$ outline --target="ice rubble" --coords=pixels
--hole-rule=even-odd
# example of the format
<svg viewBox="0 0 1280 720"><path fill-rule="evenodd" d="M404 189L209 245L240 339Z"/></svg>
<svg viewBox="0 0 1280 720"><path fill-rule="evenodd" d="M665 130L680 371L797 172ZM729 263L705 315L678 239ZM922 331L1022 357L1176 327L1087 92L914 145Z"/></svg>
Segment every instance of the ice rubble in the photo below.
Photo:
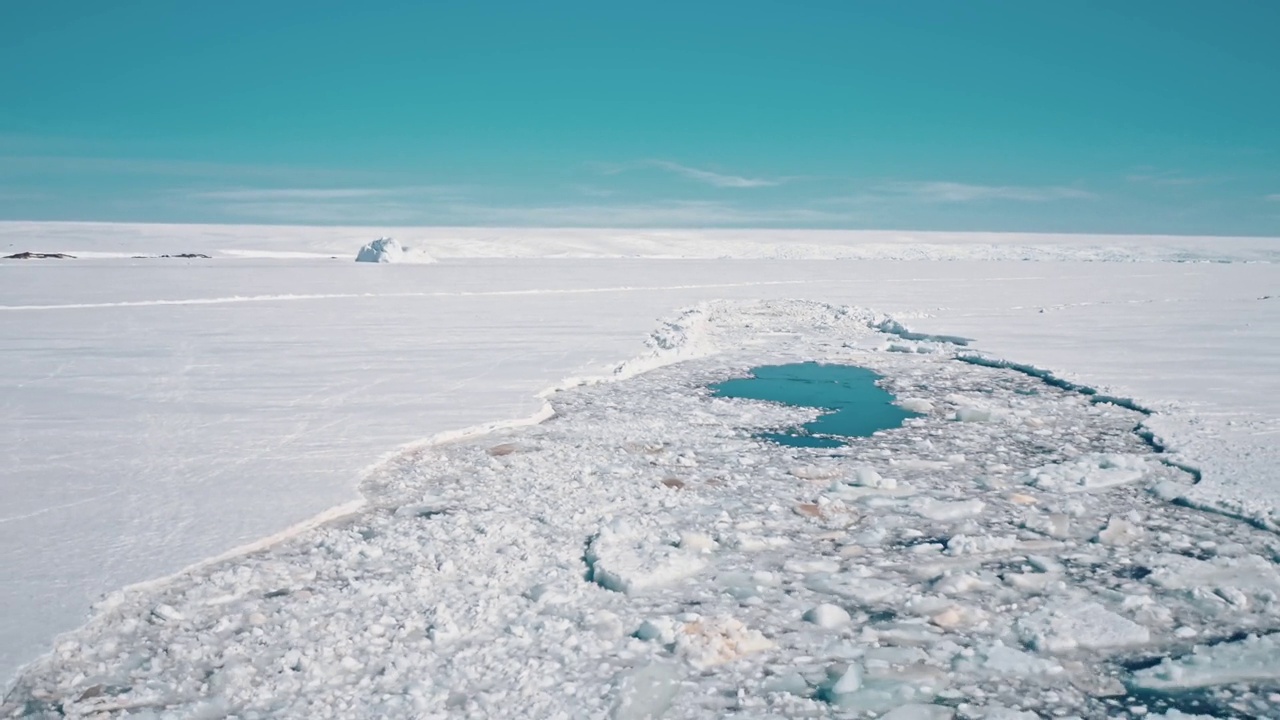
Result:
<svg viewBox="0 0 1280 720"><path fill-rule="evenodd" d="M1009 370L954 362L946 353L887 353L873 313L808 303L711 304L682 315L658 331L649 356L618 370L625 382L571 386L549 396L555 417L539 425L426 446L366 483L367 510L298 535L267 550L200 569L163 586L111 595L91 624L65 638L21 677L0 716L294 717L577 716L589 717L879 716L892 718L1183 717L1186 710L1272 716L1280 709L1273 639L1211 644L1211 640L1273 628L1280 613L1280 578L1272 565L1280 541L1256 527L1161 500L1152 487L1191 483L1187 474L1152 459L1155 450L1132 431L1140 415ZM856 363L882 373L890 391L931 404L928 415L833 451L782 447L755 439L758 432L803 422L809 410L710 396L704 387L763 363L801 359ZM999 421L960 422L956 414L978 397ZM632 376L676 357L687 362Z"/></svg>

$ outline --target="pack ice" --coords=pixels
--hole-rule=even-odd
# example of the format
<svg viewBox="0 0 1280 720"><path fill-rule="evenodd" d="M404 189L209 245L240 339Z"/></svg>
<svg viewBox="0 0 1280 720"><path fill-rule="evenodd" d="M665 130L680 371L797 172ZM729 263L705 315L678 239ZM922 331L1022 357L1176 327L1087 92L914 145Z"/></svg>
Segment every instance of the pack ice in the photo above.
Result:
<svg viewBox="0 0 1280 720"><path fill-rule="evenodd" d="M1196 479L1166 459L1142 431L1145 415L1012 369L957 362L955 345L921 341L924 352L894 352L875 312L816 303L772 302L704 304L667 320L650 340L650 353L620 367L610 381L577 384L548 394L549 418L536 425L417 448L365 481L366 508L268 547L149 587L115 593L100 605L93 620L24 672L0 709L4 717L291 718L366 717L840 717L927 718L1276 717L1280 712L1277 537L1255 525L1165 500ZM780 447L758 435L813 419L817 410L712 396L706 387L759 366L803 360L857 364L883 375L883 386L923 414L896 428L827 449Z"/></svg>

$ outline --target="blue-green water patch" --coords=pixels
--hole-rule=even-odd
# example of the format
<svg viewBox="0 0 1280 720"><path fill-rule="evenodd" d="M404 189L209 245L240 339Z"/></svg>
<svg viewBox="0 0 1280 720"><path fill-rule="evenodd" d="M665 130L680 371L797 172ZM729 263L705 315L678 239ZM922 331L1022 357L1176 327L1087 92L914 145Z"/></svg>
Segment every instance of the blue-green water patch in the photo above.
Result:
<svg viewBox="0 0 1280 720"><path fill-rule="evenodd" d="M870 436L876 431L900 427L905 419L919 416L894 404L894 395L875 384L882 376L868 369L856 366L808 362L785 365L761 366L751 370L751 377L729 380L710 386L715 396L770 401L795 406L820 408L827 411L813 421L794 429L760 435L765 438L784 445L804 447L837 447L844 444L844 438Z"/></svg>

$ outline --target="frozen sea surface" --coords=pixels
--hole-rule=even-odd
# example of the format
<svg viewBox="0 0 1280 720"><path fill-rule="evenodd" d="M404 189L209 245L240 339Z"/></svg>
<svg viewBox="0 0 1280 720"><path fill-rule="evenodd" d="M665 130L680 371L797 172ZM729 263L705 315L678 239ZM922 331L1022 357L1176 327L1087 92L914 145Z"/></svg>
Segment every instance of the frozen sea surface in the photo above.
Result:
<svg viewBox="0 0 1280 720"><path fill-rule="evenodd" d="M1277 373L1280 305L1259 299L1274 292L1278 276L1272 265L950 262L802 262L600 260L457 260L430 266L363 266L325 261L110 261L6 263L0 266L0 395L0 489L0 559L9 580L0 591L0 676L47 650L55 634L77 627L96 598L123 585L155 579L357 499L355 485L405 444L477 424L531 416L543 406L536 392L569 376L601 374L636 351L655 320L682 306L715 298L803 297L885 311L913 329L972 337L978 349L1139 399L1160 411L1171 441L1181 438L1179 457L1204 471L1204 485L1247 497L1240 509L1263 516L1276 506Z"/></svg>
<svg viewBox="0 0 1280 720"><path fill-rule="evenodd" d="M571 386L548 396L555 416L537 425L419 447L370 474L361 486L367 506L266 549L204 567L161 585L114 593L97 606L98 615L25 672L2 711L30 717L210 717L274 718L492 716L670 717L860 717L915 718L1273 716L1280 707L1280 653L1271 635L1280 617L1280 537L1244 522L1166 501L1170 493L1195 482L1138 432L1145 414L1012 370L956 362L953 346L898 352L874 311L802 301L720 301L672 316L650 337L649 352L619 367L611 382ZM817 410L712 396L705 386L759 365L807 359L869 367L923 416L834 450L785 447L756 439L761 431L810 420Z"/></svg>

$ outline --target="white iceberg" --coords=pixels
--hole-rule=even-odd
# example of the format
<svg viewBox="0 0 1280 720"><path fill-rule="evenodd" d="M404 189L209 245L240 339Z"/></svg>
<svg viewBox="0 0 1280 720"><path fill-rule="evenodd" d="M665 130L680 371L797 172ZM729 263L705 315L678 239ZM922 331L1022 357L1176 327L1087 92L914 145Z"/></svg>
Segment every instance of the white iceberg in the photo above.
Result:
<svg viewBox="0 0 1280 720"><path fill-rule="evenodd" d="M384 263L414 263L419 264L432 263L436 260L424 251L403 247L396 239L389 237L381 237L362 246L357 255L356 262Z"/></svg>

